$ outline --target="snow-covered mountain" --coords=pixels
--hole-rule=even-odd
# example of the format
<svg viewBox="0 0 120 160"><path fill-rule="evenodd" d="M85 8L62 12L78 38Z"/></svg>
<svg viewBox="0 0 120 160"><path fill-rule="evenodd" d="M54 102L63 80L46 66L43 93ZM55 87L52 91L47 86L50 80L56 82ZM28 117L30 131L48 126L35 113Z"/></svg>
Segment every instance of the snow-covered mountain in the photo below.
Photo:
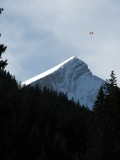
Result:
<svg viewBox="0 0 120 160"><path fill-rule="evenodd" d="M101 79L96 76L92 75L92 73L88 67L87 64L82 61L76 57L72 57L67 60L53 68L45 72L26 81L21 84L25 84L26 85L30 84L33 86L38 85L41 87L47 86L48 88L61 92L67 93L69 99L73 99L72 98L77 102L79 99L80 104L87 106L90 108L92 108L97 94L100 87L103 83L105 81Z"/></svg>

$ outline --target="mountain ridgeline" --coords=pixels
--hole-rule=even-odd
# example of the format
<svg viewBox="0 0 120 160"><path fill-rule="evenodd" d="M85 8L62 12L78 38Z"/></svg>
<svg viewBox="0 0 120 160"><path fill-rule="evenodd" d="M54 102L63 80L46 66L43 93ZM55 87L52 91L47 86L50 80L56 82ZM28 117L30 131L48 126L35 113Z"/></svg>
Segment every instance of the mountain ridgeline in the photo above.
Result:
<svg viewBox="0 0 120 160"><path fill-rule="evenodd" d="M90 108L92 108L94 104L98 91L103 83L105 81L96 76L92 75L92 73L88 67L87 64L82 61L76 57L73 56L67 60L51 69L43 73L24 82L22 83L27 85L29 84L32 86L38 85L40 88L47 87L55 91L60 92L67 93L67 95L70 100L74 99L75 103L79 101L81 105L84 105Z"/></svg>

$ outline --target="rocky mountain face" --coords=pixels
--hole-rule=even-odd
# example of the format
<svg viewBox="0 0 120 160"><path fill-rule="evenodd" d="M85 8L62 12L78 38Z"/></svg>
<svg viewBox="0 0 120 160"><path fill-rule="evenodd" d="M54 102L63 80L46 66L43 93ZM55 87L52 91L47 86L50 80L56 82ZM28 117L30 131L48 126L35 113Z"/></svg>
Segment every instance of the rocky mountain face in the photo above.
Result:
<svg viewBox="0 0 120 160"><path fill-rule="evenodd" d="M104 80L101 79L94 75L92 75L92 73L88 67L87 64L82 61L76 57L72 57L67 60L53 68L43 73L24 82L22 83L27 85L30 84L33 86L37 85L36 84L40 86L41 88L46 86L51 89L55 90L58 92L62 92L67 93L67 95L69 99L73 99L77 102L79 99L80 104L88 107L91 109L93 106L99 89L102 84L103 84Z"/></svg>

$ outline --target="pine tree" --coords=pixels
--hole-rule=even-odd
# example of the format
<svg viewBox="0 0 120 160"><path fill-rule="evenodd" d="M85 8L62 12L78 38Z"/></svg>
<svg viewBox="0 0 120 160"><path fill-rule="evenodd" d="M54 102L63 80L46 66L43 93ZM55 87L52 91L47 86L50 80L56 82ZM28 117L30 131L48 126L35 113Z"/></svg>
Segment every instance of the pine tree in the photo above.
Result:
<svg viewBox="0 0 120 160"><path fill-rule="evenodd" d="M111 75L109 76L112 77L108 80L106 81L112 86L117 86L117 85L116 81L117 83L116 77L114 71L111 71Z"/></svg>
<svg viewBox="0 0 120 160"><path fill-rule="evenodd" d="M4 9L2 8L0 8L0 15Z"/></svg>
<svg viewBox="0 0 120 160"><path fill-rule="evenodd" d="M113 160L119 160L120 158L120 99L120 90L116 82L117 82L116 77L114 73L114 71L112 71L109 80L106 80L105 84L101 87L96 100L93 111L94 115L93 120L93 125L91 133L91 140L90 142L92 146L92 150L90 154L93 160L99 159L106 160L106 159Z"/></svg>
<svg viewBox="0 0 120 160"><path fill-rule="evenodd" d="M7 64L7 60L2 60L2 55L6 50L7 47L3 45L5 44L0 44L0 71L5 69L5 67L8 63ZM3 9L4 8L0 8L0 15L2 13ZM0 35L1 35L1 34L0 33Z"/></svg>
<svg viewBox="0 0 120 160"><path fill-rule="evenodd" d="M114 71L111 71L110 78L111 79L107 79L103 87L105 94L108 95L112 94L118 87L117 86L117 81Z"/></svg>
<svg viewBox="0 0 120 160"><path fill-rule="evenodd" d="M103 86L101 86L99 92L98 90L98 94L94 105L93 110L95 112L99 112L97 111L101 110L102 106L103 108L105 95L104 93Z"/></svg>
<svg viewBox="0 0 120 160"><path fill-rule="evenodd" d="M107 94L106 96L104 108L106 109L106 139L107 151L105 152L111 152L107 154L108 158L116 160L120 158L120 126L120 94L120 89L117 85L117 81L116 77L114 73L114 71L112 71L110 77L111 77L110 79L106 81L106 86L105 90Z"/></svg>

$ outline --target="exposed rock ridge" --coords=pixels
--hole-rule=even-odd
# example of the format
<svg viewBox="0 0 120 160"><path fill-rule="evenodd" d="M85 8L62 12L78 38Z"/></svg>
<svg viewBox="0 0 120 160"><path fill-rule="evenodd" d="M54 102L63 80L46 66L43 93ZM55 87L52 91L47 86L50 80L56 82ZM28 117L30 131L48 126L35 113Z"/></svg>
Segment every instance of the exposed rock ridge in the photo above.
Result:
<svg viewBox="0 0 120 160"><path fill-rule="evenodd" d="M96 76L92 75L92 73L88 67L88 65L76 57L72 57L70 58L64 62L53 68L25 82L24 83L24 84L28 84L28 82L32 82L30 84L33 86L38 85L42 88L46 86L51 89L55 90L58 92L62 92L67 93L69 99L73 99L72 98L76 101L78 101L78 99L83 106L83 104L91 108L92 108L96 98L96 96L100 87L103 83L104 81Z"/></svg>

